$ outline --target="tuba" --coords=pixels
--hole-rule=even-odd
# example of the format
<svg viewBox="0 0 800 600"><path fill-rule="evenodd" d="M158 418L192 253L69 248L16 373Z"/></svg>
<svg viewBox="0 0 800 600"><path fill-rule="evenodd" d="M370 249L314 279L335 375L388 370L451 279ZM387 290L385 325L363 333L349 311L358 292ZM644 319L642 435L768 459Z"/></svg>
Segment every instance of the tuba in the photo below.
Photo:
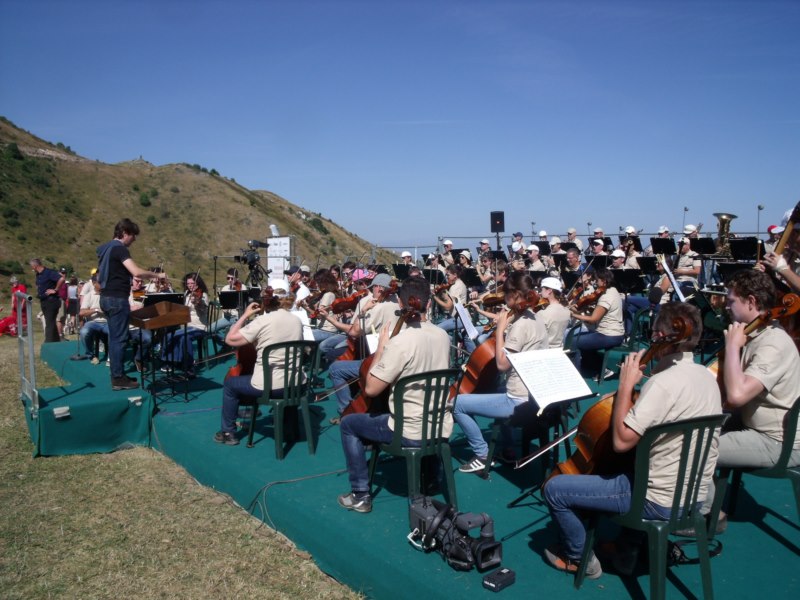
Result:
<svg viewBox="0 0 800 600"><path fill-rule="evenodd" d="M713 213L713 216L717 217L718 221L718 237L716 243L716 253L723 256L731 256L730 243L729 244L730 232L730 225L732 220L737 218L737 215L726 213Z"/></svg>

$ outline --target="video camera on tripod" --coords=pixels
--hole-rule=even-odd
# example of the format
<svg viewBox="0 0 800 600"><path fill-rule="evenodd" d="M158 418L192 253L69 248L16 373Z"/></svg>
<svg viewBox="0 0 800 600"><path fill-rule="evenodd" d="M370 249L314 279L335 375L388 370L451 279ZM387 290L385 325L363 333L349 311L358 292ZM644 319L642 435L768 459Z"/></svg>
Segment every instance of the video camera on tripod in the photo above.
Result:
<svg viewBox="0 0 800 600"><path fill-rule="evenodd" d="M426 496L417 496L410 502L409 513L411 531L407 538L412 545L422 551L437 550L452 568L459 570L469 570L474 567L481 571L500 565L502 559L502 543L495 540L493 519L485 513L459 513L451 506ZM480 528L480 538L474 538L469 535L469 530Z"/></svg>
<svg viewBox="0 0 800 600"><path fill-rule="evenodd" d="M256 240L250 240L246 243L248 244L248 249L241 249L241 255L233 257L235 261L247 264L250 269L256 268L254 266L260 262L260 256L257 250L259 248L269 248L269 243Z"/></svg>

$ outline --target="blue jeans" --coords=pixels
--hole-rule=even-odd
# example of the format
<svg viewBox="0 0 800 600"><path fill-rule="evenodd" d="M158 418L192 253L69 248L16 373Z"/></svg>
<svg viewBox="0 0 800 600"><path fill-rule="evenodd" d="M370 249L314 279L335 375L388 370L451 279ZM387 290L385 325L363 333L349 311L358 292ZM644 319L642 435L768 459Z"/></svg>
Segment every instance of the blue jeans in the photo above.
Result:
<svg viewBox="0 0 800 600"><path fill-rule="evenodd" d="M554 520L559 526L561 539L566 557L576 561L581 558L585 543L586 531L579 513L584 510L590 510L613 514L624 514L630 510L632 482L630 474L622 474L614 476L584 475L559 475L550 480L544 488L544 497ZM663 507L649 501L645 501L643 518L654 520L669 520L671 512L670 507Z"/></svg>
<svg viewBox="0 0 800 600"><path fill-rule="evenodd" d="M217 334L223 331L233 325L238 319L232 316L230 319L222 316L215 322L208 327L208 331L213 334Z"/></svg>
<svg viewBox="0 0 800 600"><path fill-rule="evenodd" d="M330 365L329 372L329 376L336 391L337 401L337 410L340 415L350 403L352 399L349 382L358 379L360 367L363 361L335 361Z"/></svg>
<svg viewBox="0 0 800 600"><path fill-rule="evenodd" d="M459 320L458 338L464 343L464 349L468 352L472 352L475 350L476 344L472 339L468 337L460 319ZM456 330L456 319L452 317L444 320L437 324L438 327L451 334Z"/></svg>
<svg viewBox="0 0 800 600"><path fill-rule="evenodd" d="M165 342L162 348L162 359L171 361L176 364L180 364L184 370L188 370L192 368L194 361L193 354L194 350L192 342L196 339L201 338L205 335L206 331L191 327L187 327L185 336L184 329L180 328L173 332L167 335ZM184 349L184 337L186 346Z"/></svg>
<svg viewBox="0 0 800 600"><path fill-rule="evenodd" d="M340 352L335 351L343 344L346 346L347 335L341 333L336 333L319 342L319 351L321 355L327 363L332 364Z"/></svg>
<svg viewBox="0 0 800 600"><path fill-rule="evenodd" d="M223 432L236 433L236 419L238 415L239 404L243 399L251 403L255 401L262 396L263 390L255 388L251 385L252 375L244 375L240 376L229 377L224 381L223 392L223 399L221 419L221 429ZM273 390L270 397L275 398L281 398L283 395L283 389ZM255 418L255 411L252 417Z"/></svg>
<svg viewBox="0 0 800 600"><path fill-rule="evenodd" d="M343 450L344 452L352 491L358 493L369 492L369 476L365 445L371 442L390 443L393 437L393 430L388 427L389 414L376 415L364 414L352 414L343 418L340 425ZM421 442L417 440L410 440L403 438L403 445L410 447L419 447Z"/></svg>
<svg viewBox="0 0 800 600"><path fill-rule="evenodd" d="M576 346L577 351L575 359L575 366L580 371L582 361L588 358L595 364L589 366L593 369L600 369L600 364L598 350L613 348L621 344L624 339L624 335L612 336L606 335L592 331L583 332L577 333Z"/></svg>
<svg viewBox="0 0 800 600"><path fill-rule="evenodd" d="M135 328L130 330L130 334L132 335L134 342L138 342L140 339L140 332L141 334L141 344L137 346L134 358L137 360L142 360L142 356L148 356L152 342L152 334L149 330L143 329Z"/></svg>
<svg viewBox="0 0 800 600"><path fill-rule="evenodd" d="M93 352L95 339L99 338L107 341L109 332L108 325L105 321L100 321L95 320L87 321L81 328L79 332L80 343L85 350L86 355L91 358L95 356Z"/></svg>
<svg viewBox="0 0 800 600"><path fill-rule="evenodd" d="M128 298L101 296L100 305L106 316L108 328L108 350L111 375L112 379L124 377L124 352L128 339L129 331L130 309Z"/></svg>
<svg viewBox="0 0 800 600"><path fill-rule="evenodd" d="M515 407L526 401L511 398L505 393L496 393L492 394L460 394L455 398L453 412L454 418L463 431L471 448L478 458L488 458L488 445L484 439L481 429L472 415L497 418L509 417L513 414Z"/></svg>

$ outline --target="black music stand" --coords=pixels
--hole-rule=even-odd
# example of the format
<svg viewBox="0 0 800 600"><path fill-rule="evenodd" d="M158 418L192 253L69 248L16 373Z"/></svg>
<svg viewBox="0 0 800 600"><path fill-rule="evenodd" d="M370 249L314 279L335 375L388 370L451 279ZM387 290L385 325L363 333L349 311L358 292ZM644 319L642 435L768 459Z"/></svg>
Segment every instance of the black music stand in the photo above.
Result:
<svg viewBox="0 0 800 600"><path fill-rule="evenodd" d="M634 249L639 252L642 252L643 250L640 239L638 235L620 235L619 238L620 242L620 246L625 246L628 241L632 241Z"/></svg>
<svg viewBox="0 0 800 600"><path fill-rule="evenodd" d="M472 267L468 267L470 268L463 269L460 278L465 284L467 288L474 287L481 287L482 283L476 269Z"/></svg>
<svg viewBox="0 0 800 600"><path fill-rule="evenodd" d="M537 246L539 249L540 256L549 256L551 253L551 247L549 241L534 241L533 244Z"/></svg>
<svg viewBox="0 0 800 600"><path fill-rule="evenodd" d="M411 266L403 263L398 263L392 265L395 277L400 281L405 280L408 276L408 274Z"/></svg>
<svg viewBox="0 0 800 600"><path fill-rule="evenodd" d="M613 261L614 257L610 255L594 255L590 257L590 261L592 262L592 266L595 270L603 268L604 269L608 269Z"/></svg>
<svg viewBox="0 0 800 600"><path fill-rule="evenodd" d="M740 271L753 269L753 265L750 263L728 262L717 262L716 265L718 274L723 283L727 285L727 281L736 273Z"/></svg>
<svg viewBox="0 0 800 600"><path fill-rule="evenodd" d="M230 311L242 309L248 303L248 294L249 290L243 289L238 291L234 290L226 291L219 291L219 297L220 307L224 310Z"/></svg>
<svg viewBox="0 0 800 600"><path fill-rule="evenodd" d="M172 292L162 293L146 294L144 298L143 307L148 307L161 302L169 302L175 304L184 305L184 294Z"/></svg>
<svg viewBox="0 0 800 600"><path fill-rule="evenodd" d="M657 264L657 257L653 256L640 256L635 258L641 270L644 275L657 275L658 273L656 266Z"/></svg>
<svg viewBox="0 0 800 600"><path fill-rule="evenodd" d="M508 262L508 259L506 253L501 250L498 250L494 251L490 251L492 256L492 260L494 261L501 260Z"/></svg>
<svg viewBox="0 0 800 600"><path fill-rule="evenodd" d="M707 237L703 238L690 238L690 249L695 252L704 256L716 254L716 246L713 239Z"/></svg>
<svg viewBox="0 0 800 600"><path fill-rule="evenodd" d="M554 262L555 267L560 271L566 270L567 263L567 259L566 254L551 254L551 258Z"/></svg>
<svg viewBox="0 0 800 600"><path fill-rule="evenodd" d="M650 239L652 250L654 255L673 255L677 254L677 248L673 238L660 238L654 237Z"/></svg>
<svg viewBox="0 0 800 600"><path fill-rule="evenodd" d="M259 287L249 287L247 291L247 296L251 302L261 302L261 295L262 289Z"/></svg>
<svg viewBox="0 0 800 600"><path fill-rule="evenodd" d="M561 276L564 283L564 289L568 290L572 289L580 278L582 272L576 271L564 271Z"/></svg>
<svg viewBox="0 0 800 600"><path fill-rule="evenodd" d="M425 279L432 285L440 285L446 283L446 278L444 273L438 269L431 269L427 268L422 270L422 274Z"/></svg>
<svg viewBox="0 0 800 600"><path fill-rule="evenodd" d="M755 262L758 258L759 254L759 245L763 242L755 237L729 239L731 254L734 260L741 261ZM763 247L760 255L763 256Z"/></svg>
<svg viewBox="0 0 800 600"><path fill-rule="evenodd" d="M620 293L629 294L634 294L643 292L645 287L642 275L642 271L637 269L611 269L614 278L615 286Z"/></svg>
<svg viewBox="0 0 800 600"><path fill-rule="evenodd" d="M561 249L565 252L573 248L577 248L577 244L573 242L565 241L561 243Z"/></svg>

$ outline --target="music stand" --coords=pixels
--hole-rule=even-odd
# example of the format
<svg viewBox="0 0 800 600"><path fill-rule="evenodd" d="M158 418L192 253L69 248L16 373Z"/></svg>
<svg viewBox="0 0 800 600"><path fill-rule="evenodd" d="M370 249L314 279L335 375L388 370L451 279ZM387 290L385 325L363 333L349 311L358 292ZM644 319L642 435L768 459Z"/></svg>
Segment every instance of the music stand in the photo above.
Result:
<svg viewBox="0 0 800 600"><path fill-rule="evenodd" d="M713 239L706 237L704 238L690 238L690 247L692 251L702 255L711 255L716 254L716 246Z"/></svg>
<svg viewBox="0 0 800 600"><path fill-rule="evenodd" d="M425 279L432 285L440 285L446 282L446 278L444 273L438 269L431 269L427 268L422 270L422 274Z"/></svg>
<svg viewBox="0 0 800 600"><path fill-rule="evenodd" d="M182 305L184 304L184 295L180 293L170 292L158 293L146 294L144 298L143 307L148 307L161 302L167 302Z"/></svg>
<svg viewBox="0 0 800 600"><path fill-rule="evenodd" d="M551 253L551 247L549 241L534 241L533 244L537 246L539 249L540 256L549 256Z"/></svg>
<svg viewBox="0 0 800 600"><path fill-rule="evenodd" d="M261 302L261 295L262 289L259 287L250 287L247 291L247 296L251 302Z"/></svg>
<svg viewBox="0 0 800 600"><path fill-rule="evenodd" d="M633 294L643 292L645 287L642 275L642 271L637 269L611 269L614 278L615 286L620 293L629 294Z"/></svg>
<svg viewBox="0 0 800 600"><path fill-rule="evenodd" d="M377 274L383 274L381 273L389 274L389 271L386 265L382 264L377 264L379 265L370 265L370 270L374 271Z"/></svg>
<svg viewBox="0 0 800 600"><path fill-rule="evenodd" d="M758 258L759 246L761 242L757 237L747 237L743 238L730 239L729 242L731 253L734 260L741 261L755 262ZM761 254L763 257L763 252Z"/></svg>
<svg viewBox="0 0 800 600"><path fill-rule="evenodd" d="M554 262L555 267L560 271L562 271L566 268L567 264L567 259L566 254L551 254L551 258Z"/></svg>
<svg viewBox="0 0 800 600"><path fill-rule="evenodd" d="M460 278L465 284L467 288L474 287L481 287L482 283L477 273L477 269L471 267L464 269L463 268Z"/></svg>
<svg viewBox="0 0 800 600"><path fill-rule="evenodd" d="M495 251L488 251L491 253L492 257L492 261L502 260L508 263L508 259L506 254L501 250L497 250Z"/></svg>
<svg viewBox="0 0 800 600"><path fill-rule="evenodd" d="M642 252L643 250L640 239L638 235L620 235L619 238L620 242L620 246L624 246L629 240L632 240L634 249L639 252Z"/></svg>
<svg viewBox="0 0 800 600"><path fill-rule="evenodd" d="M594 255L590 257L591 264L595 270L603 268L604 269L608 269L614 258L610 255Z"/></svg>
<svg viewBox="0 0 800 600"><path fill-rule="evenodd" d="M728 262L717 262L716 264L717 272L723 283L727 285L727 281L737 272L745 270L749 270L753 268L752 264L748 263Z"/></svg>
<svg viewBox="0 0 800 600"><path fill-rule="evenodd" d="M656 266L657 264L657 258L654 256L640 256L635 258L636 259L642 273L646 275L657 275L658 273Z"/></svg>
<svg viewBox="0 0 800 600"><path fill-rule="evenodd" d="M573 248L577 248L577 244L573 242L565 241L564 240L561 244L561 249L565 252Z"/></svg>
<svg viewBox="0 0 800 600"><path fill-rule="evenodd" d="M548 276L547 271L532 271L528 270L527 273L532 278L533 284L536 288L540 287L541 282L544 278Z"/></svg>
<svg viewBox="0 0 800 600"><path fill-rule="evenodd" d="M220 306L223 310L230 311L240 309L246 305L248 296L248 290L243 289L238 291L234 290L224 291L219 291L219 298Z"/></svg>
<svg viewBox="0 0 800 600"><path fill-rule="evenodd" d="M392 265L395 277L400 281L405 280L408 276L408 274L411 266L403 263L398 263Z"/></svg>
<svg viewBox="0 0 800 600"><path fill-rule="evenodd" d="M565 291L573 288L581 276L581 272L577 271L566 271L562 273L562 278L564 285Z"/></svg>
<svg viewBox="0 0 800 600"><path fill-rule="evenodd" d="M673 255L677 254L677 248L673 238L662 238L652 237L650 239L652 250L654 255Z"/></svg>

